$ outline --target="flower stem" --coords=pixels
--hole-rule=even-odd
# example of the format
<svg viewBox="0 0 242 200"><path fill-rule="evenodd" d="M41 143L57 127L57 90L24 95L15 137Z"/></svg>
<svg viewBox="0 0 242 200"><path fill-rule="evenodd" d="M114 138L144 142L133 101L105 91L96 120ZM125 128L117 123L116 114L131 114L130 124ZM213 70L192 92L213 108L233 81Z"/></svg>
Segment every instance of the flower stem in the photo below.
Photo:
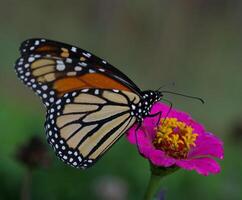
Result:
<svg viewBox="0 0 242 200"><path fill-rule="evenodd" d="M21 192L21 198L19 199L24 200L30 200L31 198L31 188L32 176L32 172L28 167L26 170L25 176L24 174L22 185Z"/></svg>
<svg viewBox="0 0 242 200"><path fill-rule="evenodd" d="M179 168L175 166L167 167L160 167L154 166L154 165L150 163L151 174L148 186L146 190L145 197L144 195L144 200L152 200L157 192L158 189L160 185L161 179L166 176L173 173L179 169Z"/></svg>
<svg viewBox="0 0 242 200"><path fill-rule="evenodd" d="M148 185L148 186L145 193L144 200L152 200L156 193L159 187L160 183L161 180L163 176L160 176L154 175L152 172L150 178Z"/></svg>

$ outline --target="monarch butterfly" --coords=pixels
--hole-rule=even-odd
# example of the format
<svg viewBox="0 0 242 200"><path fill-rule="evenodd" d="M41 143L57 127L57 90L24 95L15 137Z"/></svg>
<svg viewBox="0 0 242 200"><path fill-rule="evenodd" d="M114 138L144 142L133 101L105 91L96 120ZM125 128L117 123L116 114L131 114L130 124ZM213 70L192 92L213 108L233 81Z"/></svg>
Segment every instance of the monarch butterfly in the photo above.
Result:
<svg viewBox="0 0 242 200"><path fill-rule="evenodd" d="M152 116L160 113L150 115L150 109L155 102L161 100L163 94L159 91L141 91L127 76L104 60L80 48L59 42L43 39L30 39L23 42L20 47L21 57L16 61L15 68L18 76L25 84L33 89L42 100L47 109L45 125L46 134L48 143L52 146L57 156L66 163L77 168L85 169L93 165L124 133L136 123L141 124L143 119L148 116Z"/></svg>

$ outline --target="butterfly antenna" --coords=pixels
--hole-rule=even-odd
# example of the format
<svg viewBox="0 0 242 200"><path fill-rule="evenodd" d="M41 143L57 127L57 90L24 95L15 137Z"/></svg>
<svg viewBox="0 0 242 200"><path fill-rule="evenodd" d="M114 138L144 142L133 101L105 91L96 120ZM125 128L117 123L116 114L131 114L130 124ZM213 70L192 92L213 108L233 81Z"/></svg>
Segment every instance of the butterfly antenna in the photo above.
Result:
<svg viewBox="0 0 242 200"><path fill-rule="evenodd" d="M161 91L161 93L165 93L177 95L182 96L188 98L194 99L198 100L203 104L206 102L201 98L194 96L187 95L179 93L168 91Z"/></svg>
<svg viewBox="0 0 242 200"><path fill-rule="evenodd" d="M175 82L174 81L169 83L168 83L161 86L156 90L159 91L161 89L170 85L174 87L175 86Z"/></svg>

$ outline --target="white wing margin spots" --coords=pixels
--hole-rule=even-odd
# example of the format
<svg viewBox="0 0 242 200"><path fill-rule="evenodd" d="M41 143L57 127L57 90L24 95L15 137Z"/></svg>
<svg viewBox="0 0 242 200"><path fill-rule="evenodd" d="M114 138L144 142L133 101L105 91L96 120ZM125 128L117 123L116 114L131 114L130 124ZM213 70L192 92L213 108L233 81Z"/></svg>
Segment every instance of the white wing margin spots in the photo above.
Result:
<svg viewBox="0 0 242 200"><path fill-rule="evenodd" d="M134 93L115 90L99 89L82 89L84 90L67 93L53 104L50 108L47 113L45 127L48 141L51 145L59 158L71 166L84 169L89 167L95 163L137 120L136 116L131 115L131 104L134 104L134 101L138 103L139 96Z"/></svg>

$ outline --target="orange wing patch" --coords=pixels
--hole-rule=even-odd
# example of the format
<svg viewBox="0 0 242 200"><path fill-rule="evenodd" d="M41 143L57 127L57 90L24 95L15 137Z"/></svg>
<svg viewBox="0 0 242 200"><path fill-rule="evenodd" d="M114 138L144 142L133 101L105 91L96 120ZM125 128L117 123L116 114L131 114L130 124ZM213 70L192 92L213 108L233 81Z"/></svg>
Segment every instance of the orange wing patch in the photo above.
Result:
<svg viewBox="0 0 242 200"><path fill-rule="evenodd" d="M58 49L54 46L48 45L45 45L41 46L35 49L37 50L34 51L39 52L41 53L42 51L43 53L56 51Z"/></svg>
<svg viewBox="0 0 242 200"><path fill-rule="evenodd" d="M53 88L59 93L58 96L62 96L65 93L75 90L77 90L85 88L94 88L111 89L115 89L127 91L131 91L130 89L117 81L102 74L96 73L92 73L90 74L86 74L81 76L75 77L69 77L62 79L58 80L54 83Z"/></svg>

